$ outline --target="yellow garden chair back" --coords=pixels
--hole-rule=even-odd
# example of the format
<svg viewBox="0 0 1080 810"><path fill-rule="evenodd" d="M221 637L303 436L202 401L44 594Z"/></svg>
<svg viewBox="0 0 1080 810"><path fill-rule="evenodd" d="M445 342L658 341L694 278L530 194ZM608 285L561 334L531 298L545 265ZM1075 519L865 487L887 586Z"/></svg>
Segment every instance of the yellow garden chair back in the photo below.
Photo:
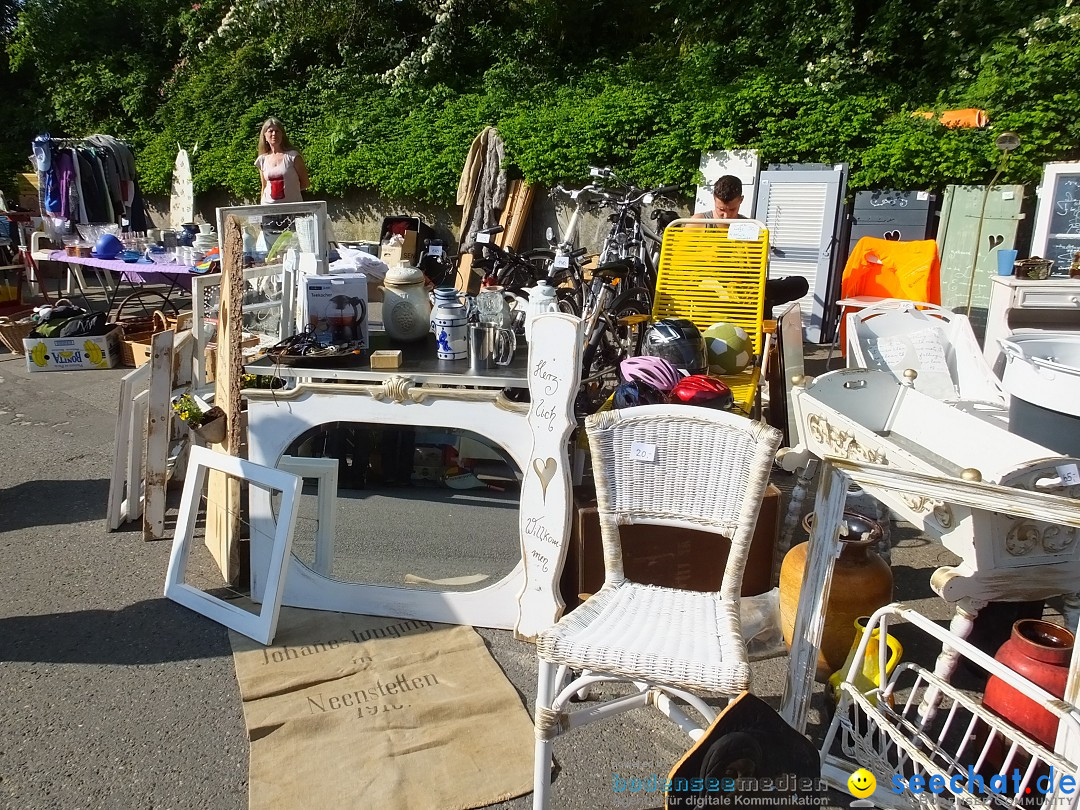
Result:
<svg viewBox="0 0 1080 810"><path fill-rule="evenodd" d="M768 251L768 230L758 220L680 219L671 223L664 231L651 319L686 318L703 331L714 323L723 321L741 327L750 337L754 363L745 371L732 375L719 375L732 390L736 406L745 413L751 413L758 393L764 337L763 332L764 296Z"/></svg>

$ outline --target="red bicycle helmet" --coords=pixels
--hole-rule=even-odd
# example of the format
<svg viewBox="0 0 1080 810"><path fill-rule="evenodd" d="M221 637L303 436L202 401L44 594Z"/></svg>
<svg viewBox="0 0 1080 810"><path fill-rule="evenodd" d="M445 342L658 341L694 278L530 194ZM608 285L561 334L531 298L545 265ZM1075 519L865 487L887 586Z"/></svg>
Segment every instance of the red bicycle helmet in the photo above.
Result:
<svg viewBox="0 0 1080 810"><path fill-rule="evenodd" d="M653 356L638 356L624 359L619 366L619 371L621 379L626 382L643 382L664 393L671 391L679 381L682 376L674 365L665 358Z"/></svg>
<svg viewBox="0 0 1080 810"><path fill-rule="evenodd" d="M669 399L672 403L676 403L725 410L730 409L734 404L734 398L731 389L720 379L706 375L697 375L685 376L670 392Z"/></svg>

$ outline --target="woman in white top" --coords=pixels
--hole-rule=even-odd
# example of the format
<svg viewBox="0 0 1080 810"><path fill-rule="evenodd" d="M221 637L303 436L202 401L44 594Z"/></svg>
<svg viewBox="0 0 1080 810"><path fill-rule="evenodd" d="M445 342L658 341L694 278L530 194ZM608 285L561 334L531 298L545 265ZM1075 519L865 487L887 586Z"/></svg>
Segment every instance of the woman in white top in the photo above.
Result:
<svg viewBox="0 0 1080 810"><path fill-rule="evenodd" d="M260 173L261 188L260 203L265 204L302 201L302 191L308 188L308 174L303 158L291 145L280 120L272 117L266 120L261 128L258 144L258 156L255 161Z"/></svg>

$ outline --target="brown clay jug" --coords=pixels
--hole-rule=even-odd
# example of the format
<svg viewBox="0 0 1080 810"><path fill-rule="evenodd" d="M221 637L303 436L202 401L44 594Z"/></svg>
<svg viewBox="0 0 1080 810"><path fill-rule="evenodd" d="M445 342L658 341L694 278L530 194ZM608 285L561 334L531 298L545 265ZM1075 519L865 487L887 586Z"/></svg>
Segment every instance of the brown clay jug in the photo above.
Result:
<svg viewBox="0 0 1080 810"><path fill-rule="evenodd" d="M817 667L817 678L823 680L841 668L845 662L855 636L855 621L862 616L867 616L893 600L893 578L891 568L873 549L879 543L882 533L880 525L866 516L852 512L845 512L841 532L841 553L835 564L830 592L826 610L825 624ZM804 542L791 548L783 560L780 576L780 606L783 637L790 648L792 639L809 542ZM808 534L812 528L813 512L803 520Z"/></svg>

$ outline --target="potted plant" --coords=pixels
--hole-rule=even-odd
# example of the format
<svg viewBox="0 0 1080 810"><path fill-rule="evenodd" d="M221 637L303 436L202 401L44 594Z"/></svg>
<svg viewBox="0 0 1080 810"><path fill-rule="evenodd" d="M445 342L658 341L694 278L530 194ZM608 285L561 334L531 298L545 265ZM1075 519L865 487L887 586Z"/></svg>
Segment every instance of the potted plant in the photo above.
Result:
<svg viewBox="0 0 1080 810"><path fill-rule="evenodd" d="M208 443L217 443L223 441L226 434L227 416L222 408L215 406L206 408L206 403L188 393L175 398L172 402L172 408L174 412L190 429Z"/></svg>

